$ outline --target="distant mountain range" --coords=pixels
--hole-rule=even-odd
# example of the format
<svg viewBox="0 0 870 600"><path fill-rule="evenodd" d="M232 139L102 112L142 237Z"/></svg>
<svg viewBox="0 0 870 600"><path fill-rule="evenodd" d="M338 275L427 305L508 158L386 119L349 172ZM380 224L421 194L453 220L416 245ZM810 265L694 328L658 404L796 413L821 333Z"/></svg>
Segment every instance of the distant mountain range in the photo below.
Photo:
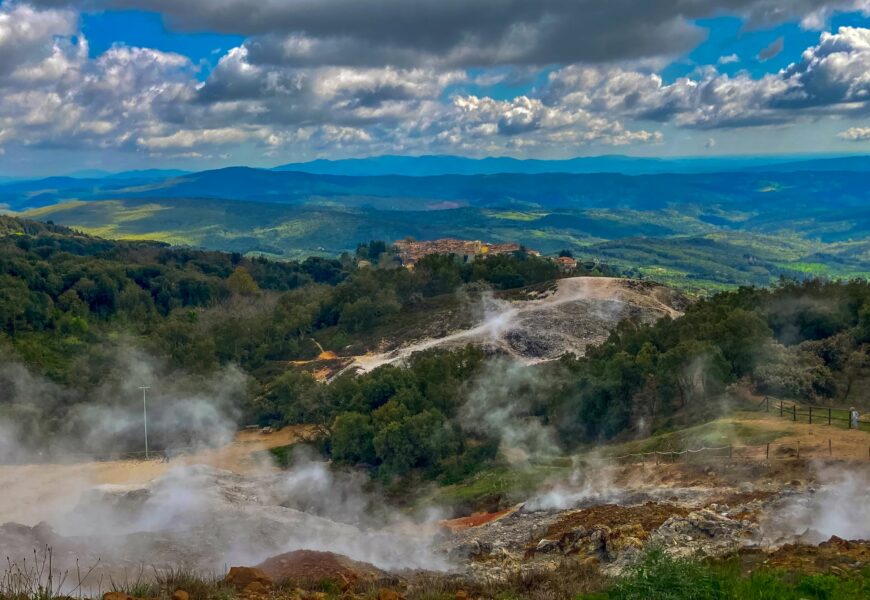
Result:
<svg viewBox="0 0 870 600"><path fill-rule="evenodd" d="M618 155L583 157L561 160L516 159L507 157L493 157L476 159L454 156L401 156L386 155L368 158L335 160L320 160L282 165L272 169L278 171L292 171L328 175L361 176L394 175L417 176L456 175L570 173L576 174L615 173L630 175L676 173L710 173L749 170L776 171L823 170L870 171L870 156L824 157L798 157L792 156L753 157L673 158L636 157Z"/></svg>
<svg viewBox="0 0 870 600"><path fill-rule="evenodd" d="M479 159L446 155L405 156L384 155L374 157L333 160L320 159L307 162L289 163L272 168L255 170L357 177L395 175L418 177L449 175L541 174L552 173L579 174L609 173L629 175L662 174L691 174L747 171L764 172L841 171L870 172L870 156L811 156L789 155L783 156L676 158L636 157L617 155L582 157L560 160L518 159L507 157L491 157ZM115 173L102 170L83 170L65 175L46 178L0 176L0 185L25 181L59 181L63 179L96 180L150 181L190 175L194 172L178 169L143 169Z"/></svg>
<svg viewBox="0 0 870 600"><path fill-rule="evenodd" d="M160 198L219 199L282 204L405 211L413 210L426 211L471 207L527 210L536 209L614 209L653 210L688 204L720 205L750 211L761 205L817 208L822 198L830 209L843 206L864 210L870 195L867 172L858 171L802 171L794 169L709 173L628 175L616 173L530 173L418 176L380 175L362 176L332 175L233 167L172 177L80 179L69 177L55 177L32 181L21 181L0 185L0 203L13 210L33 209L71 200L81 201Z"/></svg>

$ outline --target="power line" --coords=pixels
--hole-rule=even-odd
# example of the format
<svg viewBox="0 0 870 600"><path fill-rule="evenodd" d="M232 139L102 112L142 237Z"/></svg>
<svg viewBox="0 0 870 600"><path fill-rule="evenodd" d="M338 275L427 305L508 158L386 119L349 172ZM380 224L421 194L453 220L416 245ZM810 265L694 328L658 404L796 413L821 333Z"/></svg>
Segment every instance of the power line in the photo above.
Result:
<svg viewBox="0 0 870 600"><path fill-rule="evenodd" d="M141 386L138 388L142 390L143 398L143 417L144 425L145 447L145 457L147 461L149 457L148 439L147 416L146 391L152 387L150 386Z"/></svg>

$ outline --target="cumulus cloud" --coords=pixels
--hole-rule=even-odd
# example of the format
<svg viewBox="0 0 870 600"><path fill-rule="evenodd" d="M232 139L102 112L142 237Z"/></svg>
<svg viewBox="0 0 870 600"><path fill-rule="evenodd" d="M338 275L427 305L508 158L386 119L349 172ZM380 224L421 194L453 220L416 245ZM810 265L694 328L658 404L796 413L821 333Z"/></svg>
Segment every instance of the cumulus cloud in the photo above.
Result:
<svg viewBox="0 0 870 600"><path fill-rule="evenodd" d="M724 65L727 64L731 64L739 62L741 60L737 54L731 53L733 54L721 56L718 60L718 64Z"/></svg>
<svg viewBox="0 0 870 600"><path fill-rule="evenodd" d="M864 141L870 141L870 127L852 127L838 134L839 138L849 141L859 142Z"/></svg>
<svg viewBox="0 0 870 600"><path fill-rule="evenodd" d="M574 65L552 72L547 93L552 101L632 118L674 123L683 127L704 128L740 127L789 123L803 115L826 114L866 114L870 98L870 29L842 26L837 33L822 32L818 45L805 49L800 60L777 72L753 79L746 71L730 76L710 67L700 69L695 75L667 83L657 73L647 73L616 67L586 66Z"/></svg>
<svg viewBox="0 0 870 600"><path fill-rule="evenodd" d="M20 65L27 64L32 69L41 64L63 61L64 51L63 42L52 43L54 36L69 37L77 31L78 23L77 14L73 11L52 9L39 11L28 5L13 4L4 6L0 13L0 76L7 76L19 69Z"/></svg>
<svg viewBox="0 0 870 600"><path fill-rule="evenodd" d="M823 34L793 65L758 78L744 71L728 76L713 66L700 67L688 76L667 82L657 73L664 63L656 58L696 45L700 33L691 22L694 18L721 12L743 15L749 28L799 18L805 27L823 26L836 10L867 10L870 2L797 0L788 4L764 0L628 2L484 0L469 1L339 0L305 1L192 0L184 3L150 0L77 3L51 0L29 4L0 3L0 148L25 147L114 148L171 157L215 156L237 145L253 146L266 156L291 148L311 153L456 152L471 154L574 153L581 147L662 143L660 124L699 129L777 125L825 115L865 116L870 98L870 29L847 27ZM222 55L206 78L185 55L118 45L92 58L75 9L90 8L136 7L162 11L173 27L241 33L251 37ZM515 97L492 97L485 91L497 84L524 86ZM732 54L717 61L726 65L740 59ZM544 78L540 65L550 65Z"/></svg>

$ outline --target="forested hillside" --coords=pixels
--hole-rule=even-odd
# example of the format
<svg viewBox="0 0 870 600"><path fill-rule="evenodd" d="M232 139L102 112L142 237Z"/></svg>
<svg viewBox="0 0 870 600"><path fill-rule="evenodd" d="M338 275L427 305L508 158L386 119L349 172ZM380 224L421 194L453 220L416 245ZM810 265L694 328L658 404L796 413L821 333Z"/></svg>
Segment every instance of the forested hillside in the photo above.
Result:
<svg viewBox="0 0 870 600"><path fill-rule="evenodd" d="M367 466L386 479L420 473L447 483L473 472L484 461L495 460L500 441L545 455L595 442L644 436L664 429L692 425L741 405L740 396L749 391L823 404L868 406L865 394L870 384L870 285L865 281L837 283L814 281L800 283L784 281L772 289L743 288L694 303L680 319L663 319L648 327L624 320L607 342L581 358L566 355L561 361L520 368L487 357L473 348L455 352L431 352L415 355L406 367L386 366L362 377L344 376L326 387L307 376L290 373L278 379L275 386L254 404L263 423L318 422L328 434L328 447L334 460ZM731 394L725 392L731 384L740 384Z"/></svg>
<svg viewBox="0 0 870 600"><path fill-rule="evenodd" d="M338 462L365 466L385 481L427 478L453 482L499 459L499 446L509 441L531 452L549 452L606 439L624 439L704 418L724 410L734 399L723 395L728 385L813 402L862 403L870 376L870 285L866 282L782 281L771 289L743 288L695 302L681 318L644 325L624 320L604 344L579 357L526 367L475 348L418 353L405 366L385 366L365 375L344 374L326 385L290 362L313 357L321 352L370 347L384 331L413 330L476 289L509 289L547 282L561 275L552 262L521 252L465 264L444 255L422 259L413 272L396 267L384 243L361 244L356 255L381 266L358 269L356 256L285 262L180 248L149 242L109 242L58 227L3 217L0 222L0 355L4 364L20 364L66 390L45 414L32 414L26 395L0 400L0 412L41 427L60 427L77 406L87 403L122 348L136 347L161 363L168 378L192 374L208 376L236 364L247 379L247 391L239 401L238 422L277 425L303 423L319 425L324 451Z"/></svg>
<svg viewBox="0 0 870 600"><path fill-rule="evenodd" d="M82 371L73 364L103 343L122 334L135 337L150 350L169 359L174 367L204 371L233 361L252 373L270 361L303 358L316 347L306 343L311 335L328 329L339 345L334 351L427 299L450 294L463 284L480 282L498 289L509 289L552 280L562 275L554 262L520 252L465 264L446 256L430 256L420 262L414 272L400 268L382 241L359 246L356 255L373 260L384 254L380 268L356 268L356 257L346 254L337 259L309 258L300 262L283 262L226 253L177 248L155 242L114 242L79 234L62 227L0 216L0 328L5 344L38 370L63 383L75 383ZM580 266L577 274L591 272Z"/></svg>

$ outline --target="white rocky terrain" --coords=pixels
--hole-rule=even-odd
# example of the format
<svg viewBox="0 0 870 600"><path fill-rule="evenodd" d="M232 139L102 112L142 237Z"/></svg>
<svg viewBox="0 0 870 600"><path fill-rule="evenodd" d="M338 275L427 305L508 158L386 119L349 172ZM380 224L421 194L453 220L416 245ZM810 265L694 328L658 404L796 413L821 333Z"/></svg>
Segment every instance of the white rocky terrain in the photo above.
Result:
<svg viewBox="0 0 870 600"><path fill-rule="evenodd" d="M681 314L687 303L685 297L671 289L657 284L628 279L595 277L576 277L559 280L553 289L541 292L529 292L524 298L508 300L487 296L473 309L480 313L476 324L445 336L424 338L389 351L358 356L350 366L364 372L385 364L400 362L415 352L436 348L448 348L476 344L495 352L508 354L526 363L555 359L566 353L583 354L588 346L601 343L616 324L626 318L647 324L665 316L675 318Z"/></svg>

